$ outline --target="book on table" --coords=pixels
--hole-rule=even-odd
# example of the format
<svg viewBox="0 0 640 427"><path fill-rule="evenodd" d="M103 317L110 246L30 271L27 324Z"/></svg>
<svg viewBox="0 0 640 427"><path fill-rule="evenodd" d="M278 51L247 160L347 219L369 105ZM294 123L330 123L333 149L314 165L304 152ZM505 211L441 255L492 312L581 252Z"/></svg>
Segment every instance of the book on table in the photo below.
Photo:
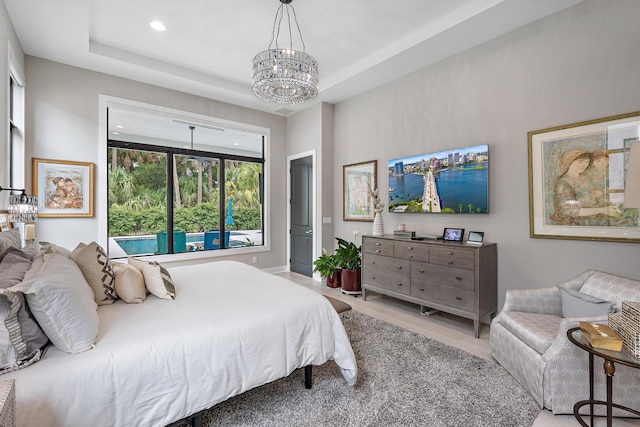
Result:
<svg viewBox="0 0 640 427"><path fill-rule="evenodd" d="M580 328L581 332L593 348L605 349L615 351L621 351L623 342L621 337L607 325L589 322L580 321Z"/></svg>

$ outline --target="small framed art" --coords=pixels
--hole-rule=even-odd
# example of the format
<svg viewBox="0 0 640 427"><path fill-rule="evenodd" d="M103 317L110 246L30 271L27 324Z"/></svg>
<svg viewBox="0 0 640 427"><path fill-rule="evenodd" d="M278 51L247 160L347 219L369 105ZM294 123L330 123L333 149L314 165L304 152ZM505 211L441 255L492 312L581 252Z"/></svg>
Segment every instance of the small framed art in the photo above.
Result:
<svg viewBox="0 0 640 427"><path fill-rule="evenodd" d="M51 160L32 158L33 188L33 193L38 196L38 217L93 217L93 178L94 164L90 163L73 161Z"/></svg>
<svg viewBox="0 0 640 427"><path fill-rule="evenodd" d="M377 188L377 160L362 162L343 166L343 220L348 221L373 221L374 217L374 209L371 191Z"/></svg>

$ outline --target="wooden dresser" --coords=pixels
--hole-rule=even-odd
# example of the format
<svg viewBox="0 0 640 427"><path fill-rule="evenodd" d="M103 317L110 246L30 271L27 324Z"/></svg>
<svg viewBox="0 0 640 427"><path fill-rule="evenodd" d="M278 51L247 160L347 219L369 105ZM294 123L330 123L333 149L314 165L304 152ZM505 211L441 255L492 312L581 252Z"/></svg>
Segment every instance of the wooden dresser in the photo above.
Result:
<svg viewBox="0 0 640 427"><path fill-rule="evenodd" d="M366 300L368 290L383 294L431 308L446 312L473 320L475 337L479 338L480 322L484 318L488 323L497 310L497 247L495 243L487 243L477 246L454 242L397 239L390 235L381 237L363 236L362 257L362 281L363 299Z"/></svg>

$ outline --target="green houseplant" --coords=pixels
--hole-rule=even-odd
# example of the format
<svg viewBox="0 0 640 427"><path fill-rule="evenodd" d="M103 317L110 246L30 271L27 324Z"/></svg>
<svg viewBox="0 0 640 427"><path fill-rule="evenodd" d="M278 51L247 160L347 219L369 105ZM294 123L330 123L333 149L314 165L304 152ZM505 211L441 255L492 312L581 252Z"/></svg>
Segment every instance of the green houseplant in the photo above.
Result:
<svg viewBox="0 0 640 427"><path fill-rule="evenodd" d="M339 288L341 283L340 266L336 255L329 255L323 247L321 256L314 261L314 272L318 272L321 276L326 278L326 286L333 288Z"/></svg>
<svg viewBox="0 0 640 427"><path fill-rule="evenodd" d="M338 248L335 254L339 265L341 269L341 284L342 292L348 294L357 295L362 293L361 288L361 247L355 243L355 241L360 231L354 231L354 242L349 242L344 239L336 237L338 244Z"/></svg>

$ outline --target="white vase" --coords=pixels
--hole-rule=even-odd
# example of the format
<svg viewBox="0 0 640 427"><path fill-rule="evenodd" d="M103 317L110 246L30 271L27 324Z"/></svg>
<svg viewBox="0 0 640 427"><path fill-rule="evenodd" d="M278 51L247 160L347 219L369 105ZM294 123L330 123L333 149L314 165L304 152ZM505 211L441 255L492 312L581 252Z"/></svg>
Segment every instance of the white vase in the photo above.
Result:
<svg viewBox="0 0 640 427"><path fill-rule="evenodd" d="M373 224L372 236L383 236L384 234L384 226L383 222L382 213L383 209L374 209L375 214Z"/></svg>

